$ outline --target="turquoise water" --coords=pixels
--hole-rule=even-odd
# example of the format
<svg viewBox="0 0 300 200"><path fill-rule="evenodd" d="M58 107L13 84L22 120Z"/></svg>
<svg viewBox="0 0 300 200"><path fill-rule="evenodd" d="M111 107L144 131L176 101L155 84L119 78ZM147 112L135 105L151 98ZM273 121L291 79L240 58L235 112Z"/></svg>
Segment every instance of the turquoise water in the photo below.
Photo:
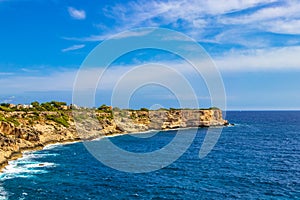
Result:
<svg viewBox="0 0 300 200"><path fill-rule="evenodd" d="M89 154L82 143L77 143L65 145L51 146L42 151L31 153L26 153L23 158L16 161L12 161L4 173L0 175L0 199L225 199L300 199L300 112L227 112L227 119L236 124L234 127L228 127L224 128L220 139L212 151L204 159L199 159L198 153L207 129L199 129L193 143L186 153L175 162L167 167L160 170L148 173L136 174L122 172L106 167ZM173 138L176 131L164 131L149 139L144 139L127 136L121 136L110 138L116 145L133 152L145 152L157 150L170 142ZM193 130L186 129L185 133L190 135Z"/></svg>

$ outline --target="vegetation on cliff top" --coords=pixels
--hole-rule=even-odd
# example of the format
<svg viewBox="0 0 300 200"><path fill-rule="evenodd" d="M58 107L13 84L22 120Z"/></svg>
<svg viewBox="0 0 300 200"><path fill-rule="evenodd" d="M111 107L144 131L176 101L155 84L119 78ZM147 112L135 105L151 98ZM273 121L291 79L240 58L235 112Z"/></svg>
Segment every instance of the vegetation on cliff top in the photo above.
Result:
<svg viewBox="0 0 300 200"><path fill-rule="evenodd" d="M68 128L70 126L68 120L69 122L70 117L69 119L69 116L61 112L59 112L55 115L47 115L46 118L47 120L51 120Z"/></svg>
<svg viewBox="0 0 300 200"><path fill-rule="evenodd" d="M15 111L53 111L66 110L71 109L71 105L69 106L68 107L66 102L63 102L55 101L40 103L36 101L35 101L28 105L26 104L20 104L16 105L8 103L1 103L0 106L0 111L12 112Z"/></svg>
<svg viewBox="0 0 300 200"><path fill-rule="evenodd" d="M54 101L47 102L41 103L35 101L31 103L27 105L28 104L18 104L16 105L8 103L1 103L0 106L0 111L10 112L17 111L62 111L74 109L88 109L90 108L80 107L72 104L68 105L66 102ZM95 110L99 112L112 113L110 112L124 110L131 111L135 111L132 109L121 109L117 107L108 106L108 105L103 104ZM202 110L219 110L219 108L215 107L212 107L208 108L199 108ZM158 110L182 110L182 108L168 108L170 109L165 108L161 108ZM150 110L146 108L142 108L139 110L144 111L148 111ZM189 108L184 108L184 110L193 110L195 109Z"/></svg>
<svg viewBox="0 0 300 200"><path fill-rule="evenodd" d="M38 123L42 121L52 121L65 127L70 127L70 120L73 120L72 115L71 109L84 110L88 110L91 108L86 108L73 105L69 105L65 102L55 101L40 103L35 101L28 105L24 104L20 104L16 105L7 103L0 103L0 121L12 123L16 126L27 124L33 124ZM114 114L117 113L118 117L129 117L132 119L142 118L144 117L139 115L142 113L136 113L137 110L129 109L121 109L117 107L113 107L104 104L97 108L92 108L95 110L97 119L100 121L105 121L114 119ZM178 108L172 108L168 109L164 108L160 108L159 111L171 111L182 110ZM216 107L210 107L212 108L200 109L203 110L220 110ZM149 112L149 109L145 108L141 108L139 111L145 112ZM75 117L80 119L85 117L80 115ZM183 110L195 110L186 108L188 109ZM12 113L7 115L4 113ZM18 112L14 114L13 112Z"/></svg>

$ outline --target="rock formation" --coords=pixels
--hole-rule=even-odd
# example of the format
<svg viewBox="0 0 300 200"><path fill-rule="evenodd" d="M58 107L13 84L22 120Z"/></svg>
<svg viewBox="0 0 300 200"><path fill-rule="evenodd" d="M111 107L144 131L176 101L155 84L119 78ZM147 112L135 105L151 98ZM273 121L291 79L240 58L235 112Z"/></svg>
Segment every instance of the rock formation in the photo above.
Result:
<svg viewBox="0 0 300 200"><path fill-rule="evenodd" d="M108 135L115 134L123 134L135 132L140 132L155 129L161 130L192 127L198 127L221 126L228 125L228 122L222 118L222 111L217 109L205 110L158 110L154 111L136 110L120 110L112 112L81 110L74 112L70 110L66 111L20 111L8 112L0 111L0 171L8 162L8 160L15 159L22 156L22 151L29 150L42 149L45 145L53 143L61 143L73 141L86 140L97 138Z"/></svg>

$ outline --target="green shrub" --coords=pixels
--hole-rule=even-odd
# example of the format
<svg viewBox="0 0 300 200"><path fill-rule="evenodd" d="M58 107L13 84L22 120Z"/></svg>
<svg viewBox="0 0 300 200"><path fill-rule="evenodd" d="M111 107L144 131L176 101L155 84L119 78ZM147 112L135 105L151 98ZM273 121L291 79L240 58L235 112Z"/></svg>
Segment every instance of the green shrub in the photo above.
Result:
<svg viewBox="0 0 300 200"><path fill-rule="evenodd" d="M19 121L12 117L10 117L6 119L8 120L8 121L12 123L16 126L19 126L20 125Z"/></svg>
<svg viewBox="0 0 300 200"><path fill-rule="evenodd" d="M148 113L149 109L145 108L142 108L139 110L143 111L147 111Z"/></svg>
<svg viewBox="0 0 300 200"><path fill-rule="evenodd" d="M13 110L8 107L1 105L0 108L1 111L4 111L9 112Z"/></svg>
<svg viewBox="0 0 300 200"><path fill-rule="evenodd" d="M217 107L210 107L209 110L221 110Z"/></svg>
<svg viewBox="0 0 300 200"><path fill-rule="evenodd" d="M57 109L53 106L52 105L50 102L45 102L47 103L42 103L41 106L43 108L47 111L56 111Z"/></svg>
<svg viewBox="0 0 300 200"><path fill-rule="evenodd" d="M159 108L158 111L168 111L168 109L164 108Z"/></svg>
<svg viewBox="0 0 300 200"><path fill-rule="evenodd" d="M102 105L98 108L97 109L97 110L107 112L112 112L112 107L110 106L108 106L104 104Z"/></svg>
<svg viewBox="0 0 300 200"><path fill-rule="evenodd" d="M16 126L19 126L20 125L19 121L18 121L13 117L7 117L7 118L2 114L0 112L0 121L11 123L12 123Z"/></svg>
<svg viewBox="0 0 300 200"><path fill-rule="evenodd" d="M0 121L8 122L7 121L7 120L3 114L1 112L0 115Z"/></svg>
<svg viewBox="0 0 300 200"><path fill-rule="evenodd" d="M66 127L69 127L68 118L67 118L64 116L48 115L46 117L47 120L50 120L60 124Z"/></svg>

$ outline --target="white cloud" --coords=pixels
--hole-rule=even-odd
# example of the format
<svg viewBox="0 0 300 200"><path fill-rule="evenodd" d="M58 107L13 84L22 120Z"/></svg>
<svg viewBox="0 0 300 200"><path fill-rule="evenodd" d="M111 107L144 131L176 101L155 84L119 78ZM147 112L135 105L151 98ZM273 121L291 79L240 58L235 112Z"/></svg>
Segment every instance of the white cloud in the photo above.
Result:
<svg viewBox="0 0 300 200"><path fill-rule="evenodd" d="M177 0L173 1L132 1L125 5L115 5L115 6L105 10L108 14L107 15L117 19L123 24L126 22L126 27L130 26L130 27L138 25L144 24L148 25L153 23L153 18L156 17L160 18L161 24L168 24L173 23L180 19L184 20L188 22L190 26L196 25L194 28L200 27L201 28L207 24L207 15L213 16L217 15L221 15L236 11L242 10L256 6L261 4L265 4L270 3L275 1L273 0L257 0L247 1L233 0L229 1L225 0L220 0L217 2L213 1L181 0Z"/></svg>
<svg viewBox="0 0 300 200"><path fill-rule="evenodd" d="M85 45L83 44L79 44L81 45L74 45L67 48L60 50L63 52L65 52L77 50L85 47Z"/></svg>
<svg viewBox="0 0 300 200"><path fill-rule="evenodd" d="M138 24L146 20L159 16L167 22L174 21L177 19L184 19L191 22L207 14L212 15L219 15L228 13L249 8L262 4L273 2L275 0L257 0L247 1L233 0L229 1L225 0L219 0L218 2L212 1L183 0L177 0L173 1L132 1L126 5L118 5L105 10L110 13L107 15L114 17L118 16L120 20L125 20L130 22L133 24Z"/></svg>
<svg viewBox="0 0 300 200"><path fill-rule="evenodd" d="M0 76L7 76L14 75L14 73L10 72L0 72Z"/></svg>
<svg viewBox="0 0 300 200"><path fill-rule="evenodd" d="M294 46L290 47L270 48L239 51L234 51L220 57L215 57L214 60L217 66L220 70L225 72L228 71L259 71L264 70L262 71L275 70L300 70L300 62L299 58L300 52L300 46Z"/></svg>
<svg viewBox="0 0 300 200"><path fill-rule="evenodd" d="M129 29L148 26L153 27L170 27L183 32L201 42L215 42L221 44L236 44L251 48L258 48L272 46L272 36L258 35L260 33L269 32L285 34L300 34L300 1L289 0L282 2L275 0L249 0L245 1L237 0L221 0L217 1L205 0L176 0L170 1L148 0L135 1L133 0L126 3L114 5L103 9L105 15L115 20L114 24L105 26L101 24L103 34L84 37L67 37L63 39L82 41L102 41L110 37L115 34ZM251 35L256 33L257 37Z"/></svg>
<svg viewBox="0 0 300 200"><path fill-rule="evenodd" d="M300 62L299 58L300 52L300 46L292 46L294 47L270 48L242 51L233 51L222 56L214 57L213 60L219 70L226 73L246 71L272 71L289 70L300 71ZM10 91L20 92L29 91L68 91L72 90L74 82L76 78L77 70L70 70L59 72L55 72L46 76L16 76L2 77L0 80L0 92ZM127 66L115 66L106 71L100 83L101 85L101 89L111 90L113 87L121 77L138 65L131 65ZM195 72L191 66L181 61L167 60L158 62L163 65L168 66L176 70L181 74L193 78ZM142 79L146 76L147 78L164 79L174 82L174 78L166 73L159 73L156 71L149 71L145 74L142 70L140 75L135 74L128 84L133 84L138 80ZM92 87L93 83L90 83L91 80L98 80L98 76L105 68L92 68L81 71L87 79L82 83L81 87L86 89ZM206 66L204 62L202 66Z"/></svg>
<svg viewBox="0 0 300 200"><path fill-rule="evenodd" d="M245 24L254 23L260 21L264 21L279 18L284 16L287 17L292 15L293 13L294 15L294 7L295 5L291 6L285 6L269 7L262 9L259 10L251 14L247 14L239 16L231 17L226 17L220 18L220 22L226 24Z"/></svg>
<svg viewBox="0 0 300 200"><path fill-rule="evenodd" d="M277 20L275 21L271 24L266 24L266 28L267 27L269 31L277 33L290 34L300 34L300 19L296 19L298 20Z"/></svg>
<svg viewBox="0 0 300 200"><path fill-rule="evenodd" d="M132 31L133 30L129 31L123 32L115 36L114 39L119 39L131 37L138 37L146 35L150 33L151 32L153 31L151 30L140 30Z"/></svg>
<svg viewBox="0 0 300 200"><path fill-rule="evenodd" d="M203 19L196 19L192 21L193 26L196 28L202 28L206 26L207 25L207 21Z"/></svg>
<svg viewBox="0 0 300 200"><path fill-rule="evenodd" d="M249 48L265 48L270 46L271 42L272 42L270 38L258 37L252 36L252 37L248 35L252 32L246 29L228 29L230 30L225 30L219 34L215 35L215 37L210 40L204 40L204 42L209 42L221 44L237 44L242 45Z"/></svg>
<svg viewBox="0 0 300 200"><path fill-rule="evenodd" d="M78 20L82 20L86 18L86 14L84 10L78 10L72 7L70 7L69 6L68 11L71 17Z"/></svg>
<svg viewBox="0 0 300 200"><path fill-rule="evenodd" d="M21 68L21 71L29 73L33 73L38 72L38 70L26 68Z"/></svg>
<svg viewBox="0 0 300 200"><path fill-rule="evenodd" d="M112 34L133 28L149 26L163 26L172 27L189 35L197 40L205 42L216 42L221 44L231 42L235 44L239 44L251 48L256 47L266 47L270 43L264 43L265 39L264 36L254 38L248 37L248 33L256 34L259 32L271 32L287 34L299 34L300 2L291 0L283 2L278 2L275 0L250 0L246 1L236 0L223 0L215 1L205 0L201 1L195 0L151 1L142 0L140 1L133 1L123 4L118 4L104 9L104 14L108 17L114 18L116 23L113 26L101 28L105 33L101 35L92 35L88 37L80 38L65 38L81 41L100 41L109 38ZM250 8L252 12L242 12ZM239 34L242 32L247 34Z"/></svg>
<svg viewBox="0 0 300 200"><path fill-rule="evenodd" d="M69 37L65 37L62 39L71 40L85 42L102 41L108 39L120 39L132 37L138 37L143 36L148 34L153 30L129 30L131 31L127 31L119 33L116 35L110 33L103 35L92 35L88 37L79 38ZM113 37L113 38L110 37L114 36Z"/></svg>
<svg viewBox="0 0 300 200"><path fill-rule="evenodd" d="M1 93L9 92L14 91L15 93L33 91L49 91L53 90L57 91L57 90L61 91L68 90L72 88L72 84L74 80L76 73L75 71L64 71L66 72L54 73L42 77L37 75L38 76L15 76L8 78L1 78L0 81L0 85Z"/></svg>
<svg viewBox="0 0 300 200"><path fill-rule="evenodd" d="M224 16L219 19L219 23L230 25L238 25L246 27L249 26L253 29L253 28L257 30L264 31L268 31L277 33L290 34L300 34L299 28L300 26L299 18L300 18L300 1L291 1L289 0L279 5L267 7L258 10L250 14L246 14L233 17L228 17Z"/></svg>
<svg viewBox="0 0 300 200"><path fill-rule="evenodd" d="M49 74L45 76L34 75L28 76L16 76L4 77L0 79L0 90L2 93L6 91L24 92L29 91L69 91L73 89L73 85L79 71L75 69L65 70L66 71L54 72ZM110 68L104 73L100 83L102 88L100 89L111 90L119 79L125 74L137 66L135 65L130 65L126 66L114 66ZM99 76L103 71L105 67L92 67L94 68L82 69L80 72L81 76L86 77L81 84L80 82L80 88L87 89L91 88L98 80ZM140 70L140 74L136 76L131 76L130 82L127 84L134 84L138 80L143 80L145 76L156 79L160 78L162 80L173 80L172 76L168 76L168 72L164 71L166 73L159 73L155 71L148 70L146 74L144 71ZM166 61L162 63L179 71L179 73L185 74L190 72L190 68L180 63Z"/></svg>

